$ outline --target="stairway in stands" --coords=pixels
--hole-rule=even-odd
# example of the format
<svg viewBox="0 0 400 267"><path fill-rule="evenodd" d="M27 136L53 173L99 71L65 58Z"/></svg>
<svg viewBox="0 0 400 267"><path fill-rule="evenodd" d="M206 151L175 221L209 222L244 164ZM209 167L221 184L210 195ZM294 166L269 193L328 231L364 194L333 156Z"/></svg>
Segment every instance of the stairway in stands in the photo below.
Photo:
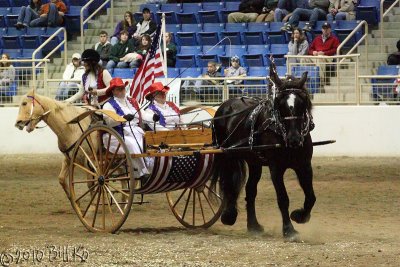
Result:
<svg viewBox="0 0 400 267"><path fill-rule="evenodd" d="M99 38L99 33L103 30L107 31L110 37L113 33L116 25L123 17L123 15L126 11L137 12L141 4L146 2L142 0L136 1L138 0L125 1L127 0L114 0L114 22L111 26L109 17L110 9L107 9L107 14L97 16L89 22L88 27L84 32L85 38L85 48L91 48L92 45L98 42ZM63 51L60 59L55 57L49 65L49 79L61 79L65 68L63 60ZM77 52L82 54L81 47L81 40L80 36L76 37L67 43L68 53L67 58L69 64L71 61L72 54Z"/></svg>

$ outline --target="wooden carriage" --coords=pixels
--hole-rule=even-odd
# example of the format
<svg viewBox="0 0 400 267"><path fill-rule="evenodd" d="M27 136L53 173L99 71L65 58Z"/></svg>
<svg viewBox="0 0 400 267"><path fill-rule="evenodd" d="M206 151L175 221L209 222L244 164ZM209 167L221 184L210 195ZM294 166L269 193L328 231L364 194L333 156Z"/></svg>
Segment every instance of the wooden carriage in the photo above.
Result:
<svg viewBox="0 0 400 267"><path fill-rule="evenodd" d="M209 185L213 167L215 153L221 153L221 150L212 148L211 129L203 127L193 129L152 132L146 132L144 150L142 154L130 154L122 137L112 128L105 125L101 121L92 125L85 131L81 128L82 134L76 143L72 151L69 172L69 183L71 203L79 218L86 228L94 232L115 232L123 225L129 214L132 204L142 204L144 194L166 193L168 203L173 213L180 223L188 228L209 227L219 219L222 211L222 199L218 190L213 190ZM147 181L140 180L130 158L142 158L149 161L153 161L151 174ZM113 118L116 122L125 123L124 119L111 111L97 110L84 113L69 122L80 124L81 120L96 113L101 113ZM118 141L117 153L110 153L110 141L112 137Z"/></svg>

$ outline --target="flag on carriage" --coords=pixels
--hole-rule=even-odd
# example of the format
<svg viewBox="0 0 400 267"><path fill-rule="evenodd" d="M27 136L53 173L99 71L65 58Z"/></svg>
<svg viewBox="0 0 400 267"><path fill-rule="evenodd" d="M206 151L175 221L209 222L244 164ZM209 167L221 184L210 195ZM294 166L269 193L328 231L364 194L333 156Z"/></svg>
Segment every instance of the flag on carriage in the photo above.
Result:
<svg viewBox="0 0 400 267"><path fill-rule="evenodd" d="M134 98L141 104L144 102L144 97L148 90L150 85L153 84L156 77L164 76L162 61L162 55L160 45L161 40L162 36L161 29L161 25L157 27L156 33L153 38L151 46L144 60L137 71L133 79L131 86L131 97Z"/></svg>

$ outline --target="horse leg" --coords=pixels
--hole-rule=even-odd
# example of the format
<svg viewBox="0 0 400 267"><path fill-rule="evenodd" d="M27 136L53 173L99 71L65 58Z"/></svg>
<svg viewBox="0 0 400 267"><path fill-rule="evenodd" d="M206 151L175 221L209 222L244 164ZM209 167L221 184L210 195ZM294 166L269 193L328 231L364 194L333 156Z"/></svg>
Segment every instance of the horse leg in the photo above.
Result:
<svg viewBox="0 0 400 267"><path fill-rule="evenodd" d="M246 196L247 220L247 227L248 231L253 232L263 232L263 228L258 222L256 216L255 205L255 201L257 194L257 185L261 177L262 169L262 165L252 165L248 164L249 172L249 176L246 185Z"/></svg>
<svg viewBox="0 0 400 267"><path fill-rule="evenodd" d="M226 225L232 225L236 222L237 214L238 216L237 207L237 200L241 190L245 176L244 171L244 162L241 160L235 160L231 158L225 158L225 160L221 161L222 164L220 174L220 188L222 189L224 198L224 209L221 216L221 222Z"/></svg>
<svg viewBox="0 0 400 267"><path fill-rule="evenodd" d="M69 175L68 172L69 160L65 157L62 163L61 170L58 177L59 178L59 182L62 187L68 198L69 199L70 199L70 195L69 191L68 186L65 181L68 175Z"/></svg>
<svg viewBox="0 0 400 267"><path fill-rule="evenodd" d="M270 164L270 172L272 181L276 192L277 198L278 206L280 210L282 218L282 223L283 225L282 230L284 238L290 241L295 241L297 237L298 232L294 228L292 224L290 219L288 210L289 206L289 199L284 183L283 178L286 168L280 167L275 164Z"/></svg>
<svg viewBox="0 0 400 267"><path fill-rule="evenodd" d="M312 180L313 178L313 173L311 163L310 161L305 167L295 169L300 185L305 195L304 207L300 209L296 209L291 213L290 218L297 223L304 223L308 222L311 216L311 211L315 203L316 199L313 188Z"/></svg>

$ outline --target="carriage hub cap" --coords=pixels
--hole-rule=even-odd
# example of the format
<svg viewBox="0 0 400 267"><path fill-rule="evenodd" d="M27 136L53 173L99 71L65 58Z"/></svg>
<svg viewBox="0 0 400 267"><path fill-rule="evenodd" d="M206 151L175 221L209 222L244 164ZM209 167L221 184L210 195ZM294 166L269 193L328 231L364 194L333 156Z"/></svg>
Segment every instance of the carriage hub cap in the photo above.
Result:
<svg viewBox="0 0 400 267"><path fill-rule="evenodd" d="M103 177L102 175L98 177L98 181L100 185L104 185L105 181L104 176Z"/></svg>

